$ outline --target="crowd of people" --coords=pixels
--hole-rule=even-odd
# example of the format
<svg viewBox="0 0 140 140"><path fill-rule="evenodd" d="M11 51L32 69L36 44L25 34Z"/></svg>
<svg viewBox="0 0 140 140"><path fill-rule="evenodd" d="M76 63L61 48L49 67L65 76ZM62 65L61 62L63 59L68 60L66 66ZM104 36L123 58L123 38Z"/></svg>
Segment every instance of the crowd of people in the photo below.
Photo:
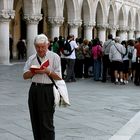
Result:
<svg viewBox="0 0 140 140"><path fill-rule="evenodd" d="M117 37L113 38L112 34L109 34L107 40L103 43L97 38L94 39L90 41L86 39L84 40L81 38L74 38L74 35L69 35L67 39L64 39L61 35L59 38L55 37L51 44L49 49L54 52L58 54L61 58L61 61L62 75L66 82L75 82L77 77L78 78L88 78L92 76L95 81L100 81L105 82L108 80L115 84L119 84L124 85L128 83L131 79L133 81L135 85L140 85L140 37L136 40L127 40L121 41L121 38L117 36ZM65 45L66 41L68 41L71 47L72 52L68 55L63 54L63 49Z"/></svg>
<svg viewBox="0 0 140 140"><path fill-rule="evenodd" d="M79 38L75 38L74 35L70 34L66 39L61 36L58 37L54 37L54 41L50 41L49 51L50 50L56 53L60 56L61 60L62 77L67 82L75 82L77 77L78 78L87 78L92 77L96 81L100 81L105 82L109 80L114 83L123 85L127 84L130 80L134 82L135 85L140 85L140 37L136 40L123 40L122 42L120 37L113 38L112 34L108 34L108 39L103 43L98 39L100 38L96 38L90 41L86 39ZM26 44L24 40L20 39L17 44L18 60L26 58ZM70 44L71 48L71 52L69 54L65 54L64 51L65 44ZM10 37L10 59L13 59L12 48L13 41Z"/></svg>

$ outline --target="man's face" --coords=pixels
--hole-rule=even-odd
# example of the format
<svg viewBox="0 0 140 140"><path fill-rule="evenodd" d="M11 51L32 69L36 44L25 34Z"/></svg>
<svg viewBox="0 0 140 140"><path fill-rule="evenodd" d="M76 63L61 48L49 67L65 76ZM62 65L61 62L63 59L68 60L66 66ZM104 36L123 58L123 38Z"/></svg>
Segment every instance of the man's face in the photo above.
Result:
<svg viewBox="0 0 140 140"><path fill-rule="evenodd" d="M38 56L42 57L41 58L45 56L48 49L48 44L42 43L38 44L37 43L35 47L38 55Z"/></svg>

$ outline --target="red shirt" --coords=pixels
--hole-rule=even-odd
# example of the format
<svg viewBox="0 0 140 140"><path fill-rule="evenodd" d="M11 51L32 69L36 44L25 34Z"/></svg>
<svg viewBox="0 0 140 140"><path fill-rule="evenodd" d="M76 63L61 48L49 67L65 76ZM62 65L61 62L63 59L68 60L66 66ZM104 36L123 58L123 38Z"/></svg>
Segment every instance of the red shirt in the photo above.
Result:
<svg viewBox="0 0 140 140"><path fill-rule="evenodd" d="M140 57L140 43L137 43L135 46L135 47L137 50L137 57Z"/></svg>

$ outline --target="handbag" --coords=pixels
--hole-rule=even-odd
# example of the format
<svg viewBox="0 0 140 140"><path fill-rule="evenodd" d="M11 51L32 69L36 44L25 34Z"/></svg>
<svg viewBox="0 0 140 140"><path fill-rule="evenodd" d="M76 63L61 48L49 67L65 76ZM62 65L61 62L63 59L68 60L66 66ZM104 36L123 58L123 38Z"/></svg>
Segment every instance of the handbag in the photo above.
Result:
<svg viewBox="0 0 140 140"><path fill-rule="evenodd" d="M53 89L54 97L54 101L55 105L59 105L61 107L65 107L70 106L70 104L69 100L67 87L65 82L62 78L62 80L54 80L52 77L48 76L52 82L53 84ZM41 65L41 62L38 56L37 55L37 59L40 65Z"/></svg>
<svg viewBox="0 0 140 140"><path fill-rule="evenodd" d="M65 107L70 106L69 97L68 96L68 92L66 84L64 80L55 80L55 81L50 77L49 77L52 81L54 85L53 88L54 95L55 101L54 100L55 104L56 105L60 105L58 106Z"/></svg>

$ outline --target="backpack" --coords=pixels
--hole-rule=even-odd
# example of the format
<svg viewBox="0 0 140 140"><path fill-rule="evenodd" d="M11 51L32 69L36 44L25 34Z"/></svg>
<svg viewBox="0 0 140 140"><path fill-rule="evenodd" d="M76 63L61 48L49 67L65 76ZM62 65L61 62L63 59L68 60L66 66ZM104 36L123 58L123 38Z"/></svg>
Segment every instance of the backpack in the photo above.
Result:
<svg viewBox="0 0 140 140"><path fill-rule="evenodd" d="M128 58L131 60L133 56L133 53L134 49L128 52Z"/></svg>
<svg viewBox="0 0 140 140"><path fill-rule="evenodd" d="M70 56L72 53L74 49L72 50L70 43L71 41L66 40L64 43L64 45L62 49L62 51L63 55L68 56Z"/></svg>
<svg viewBox="0 0 140 140"><path fill-rule="evenodd" d="M99 45L95 45L97 46L93 46L92 49L92 53L94 57L97 57L97 59L101 59L102 55L102 52Z"/></svg>

